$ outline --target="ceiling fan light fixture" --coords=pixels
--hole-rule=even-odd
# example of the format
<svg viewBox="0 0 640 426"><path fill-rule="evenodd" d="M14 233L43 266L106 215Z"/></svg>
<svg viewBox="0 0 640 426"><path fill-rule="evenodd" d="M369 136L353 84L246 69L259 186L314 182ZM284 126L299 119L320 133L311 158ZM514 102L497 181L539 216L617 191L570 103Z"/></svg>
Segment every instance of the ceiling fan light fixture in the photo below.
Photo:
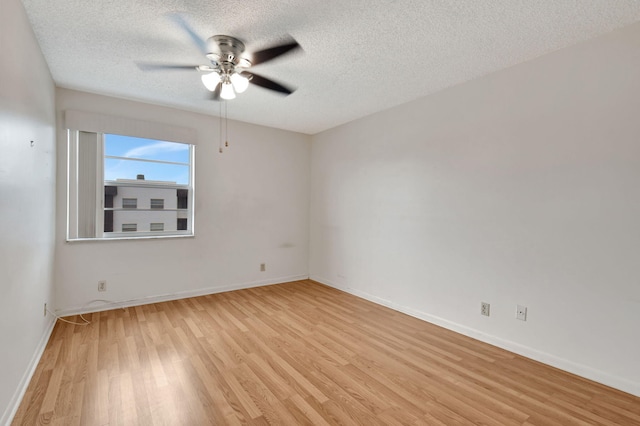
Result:
<svg viewBox="0 0 640 426"><path fill-rule="evenodd" d="M221 98L226 100L230 100L235 98L236 97L232 83L229 81L227 81L222 83L222 85L220 95Z"/></svg>
<svg viewBox="0 0 640 426"><path fill-rule="evenodd" d="M212 72L207 74L202 74L201 79L204 85L208 90L212 92L214 91L221 80L220 75L216 72Z"/></svg>
<svg viewBox="0 0 640 426"><path fill-rule="evenodd" d="M236 93L243 93L247 89L249 85L249 81L247 78L236 72L231 75L230 80Z"/></svg>

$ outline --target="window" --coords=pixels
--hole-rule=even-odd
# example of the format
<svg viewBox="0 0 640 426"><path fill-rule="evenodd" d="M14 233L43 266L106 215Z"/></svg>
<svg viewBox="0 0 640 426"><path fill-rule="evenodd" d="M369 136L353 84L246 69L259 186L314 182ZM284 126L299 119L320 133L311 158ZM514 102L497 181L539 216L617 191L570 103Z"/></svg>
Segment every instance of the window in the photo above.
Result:
<svg viewBox="0 0 640 426"><path fill-rule="evenodd" d="M177 193L177 203L178 209L187 209L188 207L188 191L184 190L178 190Z"/></svg>
<svg viewBox="0 0 640 426"><path fill-rule="evenodd" d="M68 194L69 208L68 239L97 239L193 235L193 168L194 146L190 144L101 133L77 131L69 131L68 172L69 177Z"/></svg>
<svg viewBox="0 0 640 426"><path fill-rule="evenodd" d="M150 205L151 209L164 209L164 199L153 199L153 197L150 201Z"/></svg>
<svg viewBox="0 0 640 426"><path fill-rule="evenodd" d="M122 201L122 208L127 208L136 209L137 207L137 199L135 198L123 198ZM105 208L106 206L107 202L105 200Z"/></svg>
<svg viewBox="0 0 640 426"><path fill-rule="evenodd" d="M151 223L150 226L150 231L164 231L164 223Z"/></svg>

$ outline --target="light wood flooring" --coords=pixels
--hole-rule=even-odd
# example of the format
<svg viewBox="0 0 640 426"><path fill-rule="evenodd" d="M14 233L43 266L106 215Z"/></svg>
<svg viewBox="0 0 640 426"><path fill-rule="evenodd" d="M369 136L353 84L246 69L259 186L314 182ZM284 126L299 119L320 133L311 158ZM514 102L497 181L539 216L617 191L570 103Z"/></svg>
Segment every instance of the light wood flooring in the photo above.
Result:
<svg viewBox="0 0 640 426"><path fill-rule="evenodd" d="M89 314L92 324L84 327L58 322L13 423L20 425L206 425L261 424L462 425L640 425L640 399L513 354L306 279L296 282Z"/></svg>

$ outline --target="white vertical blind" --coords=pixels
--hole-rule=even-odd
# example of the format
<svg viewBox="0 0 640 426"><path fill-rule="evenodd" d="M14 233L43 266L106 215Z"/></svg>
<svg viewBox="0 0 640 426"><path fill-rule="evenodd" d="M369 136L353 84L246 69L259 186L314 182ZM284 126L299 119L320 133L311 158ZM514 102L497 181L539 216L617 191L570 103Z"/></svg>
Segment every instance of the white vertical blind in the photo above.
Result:
<svg viewBox="0 0 640 426"><path fill-rule="evenodd" d="M78 238L96 238L97 193L97 174L98 160L100 156L98 150L99 145L98 140L100 136L95 133L79 132L78 143L78 174L77 178L78 226Z"/></svg>

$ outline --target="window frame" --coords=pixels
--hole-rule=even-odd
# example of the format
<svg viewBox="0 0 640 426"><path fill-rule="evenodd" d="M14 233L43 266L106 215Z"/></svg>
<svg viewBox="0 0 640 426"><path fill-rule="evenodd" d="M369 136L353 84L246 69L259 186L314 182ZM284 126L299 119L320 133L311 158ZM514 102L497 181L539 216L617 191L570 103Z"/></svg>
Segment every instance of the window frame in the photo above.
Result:
<svg viewBox="0 0 640 426"><path fill-rule="evenodd" d="M192 225L186 230L164 231L143 231L139 230L135 232L129 231L116 231L115 226L113 232L104 233L104 212L108 210L145 211L171 211L172 209L159 208L139 209L139 199L136 208L118 208L114 206L110 208L105 206L105 186L128 186L120 181L104 181L104 135L109 134L117 134L112 132L85 132L97 135L98 152L96 160L96 188L95 237L78 237L77 223L78 217L78 170L80 166L78 155L78 147L81 130L67 129L67 215L66 242L84 241L128 240L135 239L182 238L195 236L195 158L196 144L188 142L172 141L167 142L186 144L189 148L189 184L185 185L179 184L158 186L166 189L187 190L187 209L175 209L179 211L186 211L186 221ZM129 135L124 136L139 137L160 141L166 141L158 138ZM73 225L77 226L74 233ZM151 182L148 186L154 186Z"/></svg>

